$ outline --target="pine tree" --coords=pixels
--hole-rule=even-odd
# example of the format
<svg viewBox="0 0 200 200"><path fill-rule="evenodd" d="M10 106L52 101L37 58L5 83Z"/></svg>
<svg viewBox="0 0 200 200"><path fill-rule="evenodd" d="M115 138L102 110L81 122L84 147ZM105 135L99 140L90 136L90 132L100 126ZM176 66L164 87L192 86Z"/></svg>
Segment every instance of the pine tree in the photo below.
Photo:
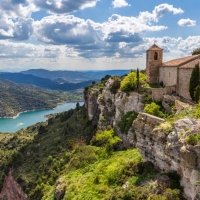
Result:
<svg viewBox="0 0 200 200"><path fill-rule="evenodd" d="M193 101L195 101L195 90L197 86L198 86L200 82L199 81L199 64L196 64L195 67L192 72L189 85L189 89L190 95Z"/></svg>

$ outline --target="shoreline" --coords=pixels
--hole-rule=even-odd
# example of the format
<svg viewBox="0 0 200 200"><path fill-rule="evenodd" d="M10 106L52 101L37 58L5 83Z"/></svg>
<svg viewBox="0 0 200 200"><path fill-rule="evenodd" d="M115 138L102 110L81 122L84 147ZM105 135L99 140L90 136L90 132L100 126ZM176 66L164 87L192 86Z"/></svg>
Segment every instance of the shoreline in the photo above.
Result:
<svg viewBox="0 0 200 200"><path fill-rule="evenodd" d="M57 103L57 106L53 108L43 108L39 109L27 110L22 112L16 113L18 114L12 117L0 117L0 119L14 119L18 117L19 117L19 115L23 113L36 111L43 110L53 110L59 107L58 105L62 105L66 103L71 103L84 102L84 100L71 101L70 99L70 101L66 101L62 103Z"/></svg>

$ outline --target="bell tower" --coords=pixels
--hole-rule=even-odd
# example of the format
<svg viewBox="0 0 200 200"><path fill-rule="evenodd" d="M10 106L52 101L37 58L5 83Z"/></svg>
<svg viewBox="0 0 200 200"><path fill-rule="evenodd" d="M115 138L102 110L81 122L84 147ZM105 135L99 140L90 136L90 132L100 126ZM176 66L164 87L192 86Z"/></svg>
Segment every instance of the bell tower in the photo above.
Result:
<svg viewBox="0 0 200 200"><path fill-rule="evenodd" d="M159 81L159 65L163 64L162 63L163 57L163 49L159 48L157 45L153 44L146 52L146 73L148 78L147 79L148 83L152 84L154 83L158 83Z"/></svg>

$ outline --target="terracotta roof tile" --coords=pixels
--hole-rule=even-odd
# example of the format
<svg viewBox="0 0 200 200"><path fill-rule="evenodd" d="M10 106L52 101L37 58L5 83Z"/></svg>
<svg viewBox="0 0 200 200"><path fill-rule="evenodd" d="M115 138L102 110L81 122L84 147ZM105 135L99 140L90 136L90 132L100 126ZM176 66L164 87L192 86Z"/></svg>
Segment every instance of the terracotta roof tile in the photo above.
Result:
<svg viewBox="0 0 200 200"><path fill-rule="evenodd" d="M183 65L186 66L188 65L185 65L195 60L197 60L197 63L199 58L200 60L200 55L193 55L195 56L190 56L182 58L180 58L168 61L161 64L160 66L167 67L177 67L181 66L181 69Z"/></svg>
<svg viewBox="0 0 200 200"><path fill-rule="evenodd" d="M153 50L164 50L162 49L155 44L154 44L146 51Z"/></svg>

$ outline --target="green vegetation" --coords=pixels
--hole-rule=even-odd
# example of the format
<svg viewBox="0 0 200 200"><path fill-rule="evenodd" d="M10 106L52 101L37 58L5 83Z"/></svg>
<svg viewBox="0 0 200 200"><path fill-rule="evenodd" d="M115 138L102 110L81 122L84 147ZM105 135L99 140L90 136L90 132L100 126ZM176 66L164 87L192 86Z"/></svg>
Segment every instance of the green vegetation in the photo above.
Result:
<svg viewBox="0 0 200 200"><path fill-rule="evenodd" d="M168 122L167 121L162 123L158 126L154 128L156 129L153 130L158 131L163 131L167 134L173 131L173 129L172 125Z"/></svg>
<svg viewBox="0 0 200 200"><path fill-rule="evenodd" d="M104 131L102 131L98 130L98 131L91 141L91 143L96 145L105 147L107 152L110 153L113 149L114 151L114 147L121 142L121 140L116 134L114 130L115 129L108 129Z"/></svg>
<svg viewBox="0 0 200 200"><path fill-rule="evenodd" d="M161 107L157 104L154 102L151 103L146 105L144 109L145 112L152 115L163 118L165 117L165 115L160 109Z"/></svg>
<svg viewBox="0 0 200 200"><path fill-rule="evenodd" d="M194 99L199 100L199 97L197 97L198 91L196 92L197 94L195 95L195 91L199 85L200 83L200 76L199 72L200 74L199 68L199 64L196 64L195 67L192 72L189 85L189 89L190 95L193 101L194 101L196 100Z"/></svg>
<svg viewBox="0 0 200 200"><path fill-rule="evenodd" d="M200 48L196 48L198 49L193 50L192 55L196 55L200 54Z"/></svg>
<svg viewBox="0 0 200 200"><path fill-rule="evenodd" d="M200 145L200 134L194 135L195 134L191 134L185 138L184 142L187 144L194 145L198 145L196 144Z"/></svg>
<svg viewBox="0 0 200 200"><path fill-rule="evenodd" d="M17 84L13 82L6 80L0 80L0 117L12 117L16 116L19 112L23 112L28 110L45 109L49 109L57 107L57 103L63 103L66 101L76 100L80 100L83 99L82 94L82 92L80 95L80 91L75 91L74 93L70 92L65 92L53 91L39 88L39 87L20 84Z"/></svg>
<svg viewBox="0 0 200 200"><path fill-rule="evenodd" d="M134 120L137 118L138 115L139 114L134 111L130 111L128 112L124 115L125 114L121 113L121 120L118 124L119 127L121 132L124 133L126 133L127 134L129 129L130 129L132 125Z"/></svg>
<svg viewBox="0 0 200 200"><path fill-rule="evenodd" d="M140 86L138 85L142 86L142 85L146 80L146 75L140 72L137 76L137 72L133 71L134 72L131 72L126 76L124 78L121 82L120 89L123 91L127 91L125 92L132 91L137 87L137 85ZM138 81L138 76L139 78L139 84Z"/></svg>

